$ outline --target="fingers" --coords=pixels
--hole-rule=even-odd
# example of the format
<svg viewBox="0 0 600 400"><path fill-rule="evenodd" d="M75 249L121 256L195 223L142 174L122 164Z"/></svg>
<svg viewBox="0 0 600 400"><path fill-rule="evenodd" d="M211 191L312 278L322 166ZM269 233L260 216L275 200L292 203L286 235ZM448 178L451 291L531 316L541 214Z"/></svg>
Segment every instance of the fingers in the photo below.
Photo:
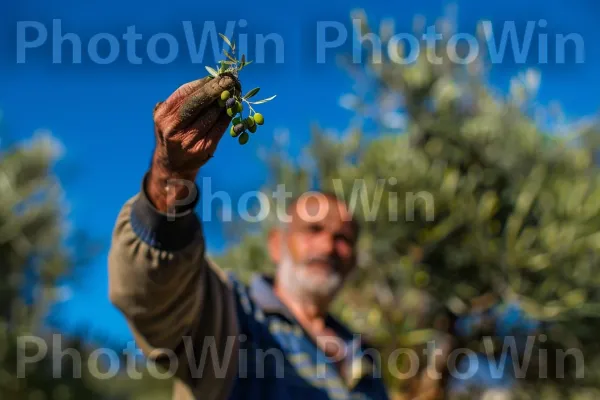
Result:
<svg viewBox="0 0 600 400"><path fill-rule="evenodd" d="M233 76L225 75L213 79L201 86L194 92L186 98L179 112L179 119L184 126L186 122L194 120L202 110L219 98L221 93L226 90L235 90L237 81Z"/></svg>
<svg viewBox="0 0 600 400"><path fill-rule="evenodd" d="M159 102L155 105L154 112L156 118L163 119L174 112L172 111L179 108L187 98L208 82L210 81L209 77L205 77L182 85L178 88L164 101Z"/></svg>
<svg viewBox="0 0 600 400"><path fill-rule="evenodd" d="M224 75L217 78L212 78L208 77L184 84L180 87L165 101L156 105L154 111L154 120L159 127L161 132L167 134L176 130L180 130L194 123L201 113L217 100L224 90L237 90L241 91L241 86L235 77L228 75Z"/></svg>
<svg viewBox="0 0 600 400"><path fill-rule="evenodd" d="M193 135L196 139L194 141L187 144L186 149L191 153L199 156L203 154L211 156L216 150L218 144L228 127L232 119L225 113L220 113L210 126L204 123L204 118L199 119L188 129L194 131Z"/></svg>
<svg viewBox="0 0 600 400"><path fill-rule="evenodd" d="M214 142L215 149L216 151L216 146L223 136L227 130L231 122L231 118L226 114L222 114L216 122L212 128L208 135L208 138L211 142L211 146Z"/></svg>
<svg viewBox="0 0 600 400"><path fill-rule="evenodd" d="M186 150L190 149L197 141L205 138L211 130L220 116L224 115L228 117L219 106L215 102L201 112L192 124L187 127L177 130L172 137L173 139L181 141L182 148Z"/></svg>
<svg viewBox="0 0 600 400"><path fill-rule="evenodd" d="M172 94L167 101L170 102L176 102L185 98L192 94L200 88L211 80L210 77L205 77L200 79L189 82L182 85L177 89Z"/></svg>

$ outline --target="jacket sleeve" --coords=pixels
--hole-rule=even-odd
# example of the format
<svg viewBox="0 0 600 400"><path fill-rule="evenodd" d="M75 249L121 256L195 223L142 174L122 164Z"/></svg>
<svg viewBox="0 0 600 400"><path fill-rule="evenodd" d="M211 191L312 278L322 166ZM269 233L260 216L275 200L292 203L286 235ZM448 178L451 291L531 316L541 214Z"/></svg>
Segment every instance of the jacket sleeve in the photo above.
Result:
<svg viewBox="0 0 600 400"><path fill-rule="evenodd" d="M205 257L205 243L199 218L192 207L187 211L173 217L158 211L149 200L143 186L139 193L125 202L118 215L114 229L108 261L109 269L109 299L120 310L127 320L137 345L146 356L174 373L177 381L175 392L183 399L201 392L204 399L223 399L237 368L236 364L238 327L233 292L226 276Z"/></svg>

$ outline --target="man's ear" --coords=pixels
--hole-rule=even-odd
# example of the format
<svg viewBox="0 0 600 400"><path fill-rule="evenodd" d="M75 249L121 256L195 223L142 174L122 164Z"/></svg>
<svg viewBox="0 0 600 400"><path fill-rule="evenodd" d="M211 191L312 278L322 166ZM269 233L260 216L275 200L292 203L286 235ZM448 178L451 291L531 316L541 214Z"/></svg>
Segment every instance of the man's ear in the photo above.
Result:
<svg viewBox="0 0 600 400"><path fill-rule="evenodd" d="M269 231L268 238L268 251L271 259L274 264L279 264L281 259L281 249L283 237L282 230L278 228L274 228Z"/></svg>

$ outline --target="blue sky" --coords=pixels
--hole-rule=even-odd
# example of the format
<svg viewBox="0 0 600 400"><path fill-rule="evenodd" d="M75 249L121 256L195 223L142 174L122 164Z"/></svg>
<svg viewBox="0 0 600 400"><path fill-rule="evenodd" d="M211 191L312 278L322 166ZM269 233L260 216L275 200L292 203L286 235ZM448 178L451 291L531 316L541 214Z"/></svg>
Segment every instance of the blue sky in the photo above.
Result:
<svg viewBox="0 0 600 400"><path fill-rule="evenodd" d="M216 156L201 174L212 178L212 191L228 191L233 197L245 191L258 189L265 178L265 171L256 155L258 147L271 147L275 131L289 129L291 148L296 149L307 143L310 123L317 122L325 128L344 129L352 114L338 106L338 96L351 90L352 80L328 58L325 64L316 64L316 31L318 21L339 21L349 27L349 11L356 7L364 7L372 20L390 17L397 21L396 32L409 32L414 14L426 15L429 24L442 13L449 1L425 0L419 2L372 0L367 2L321 1L276 2L272 1L183 2L125 1L106 0L98 2L28 0L3 5L1 16L0 62L4 72L1 76L0 107L4 115L4 128L14 139L26 138L39 128L48 129L63 142L67 152L57 170L65 185L73 224L104 242L105 252L86 269L84 279L74 287L74 296L57 310L56 316L67 330L85 322L94 330L124 341L130 338L123 318L107 301L106 253L115 218L123 202L139 190L140 179L147 168L153 146L152 109L156 102L164 99L181 84L205 75L204 64L213 64L211 51L207 52L205 62L193 63L189 55L182 21L190 21L198 38L205 21L213 21L219 31L225 31L227 21L246 20L247 26L238 32L247 34L249 46L253 47L255 34L277 33L283 40L283 62L278 64L272 52L265 55L266 63L250 65L241 78L245 88L261 86L261 96L279 95L276 100L260 106L267 122L245 147L225 137ZM479 19L488 19L496 23L513 20L522 28L527 21L547 20L547 35L577 33L585 40L585 63L573 64L573 53L567 53L567 64L529 64L542 72L541 101L559 100L571 116L595 113L598 106L600 51L594 40L600 36L600 5L591 0L572 2L555 0L505 1L500 2L458 1L460 32L472 33ZM153 63L144 49L150 36L167 32L175 37L181 48L175 61L167 64ZM105 65L94 63L87 49L91 37L99 33L107 33L119 37L120 47L117 60ZM25 51L25 62L18 64L18 23L25 21L47 30L46 43ZM74 33L81 39L82 63L73 63L71 44L62 45L62 59L53 50L54 19L60 20L61 34ZM209 251L217 252L227 248L221 228L214 215L205 225ZM526 67L508 61L494 67L493 83L505 89L509 78ZM141 64L130 63L122 37L132 25L141 36L136 53L142 60ZM36 39L31 27L27 41ZM107 55L107 46L98 48L101 54ZM53 64L53 55L63 62Z"/></svg>

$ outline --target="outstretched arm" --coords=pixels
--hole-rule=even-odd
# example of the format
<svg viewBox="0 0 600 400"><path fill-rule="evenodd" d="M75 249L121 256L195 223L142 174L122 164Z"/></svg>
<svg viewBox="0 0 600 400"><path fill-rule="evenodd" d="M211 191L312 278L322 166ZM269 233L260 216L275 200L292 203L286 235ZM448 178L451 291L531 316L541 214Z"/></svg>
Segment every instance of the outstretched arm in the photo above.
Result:
<svg viewBox="0 0 600 400"><path fill-rule="evenodd" d="M217 103L218 96L225 90L240 90L239 85L233 77L226 76L218 78L198 80L181 86L167 100L155 106L154 115L156 145L150 169L143 179L139 192L125 203L117 217L109 255L109 299L126 317L137 344L145 355L175 372L179 382L175 390L175 398L187 399L202 392L202 399L223 399L236 368L235 357L235 338L238 330L232 294L227 280L216 266L211 265L205 256L205 244L201 221L193 209L200 194L195 182L198 171L212 156L230 121L229 117ZM213 361L210 346L216 346L219 359ZM203 350L207 354L203 365L198 365ZM228 365L221 372L213 366Z"/></svg>

